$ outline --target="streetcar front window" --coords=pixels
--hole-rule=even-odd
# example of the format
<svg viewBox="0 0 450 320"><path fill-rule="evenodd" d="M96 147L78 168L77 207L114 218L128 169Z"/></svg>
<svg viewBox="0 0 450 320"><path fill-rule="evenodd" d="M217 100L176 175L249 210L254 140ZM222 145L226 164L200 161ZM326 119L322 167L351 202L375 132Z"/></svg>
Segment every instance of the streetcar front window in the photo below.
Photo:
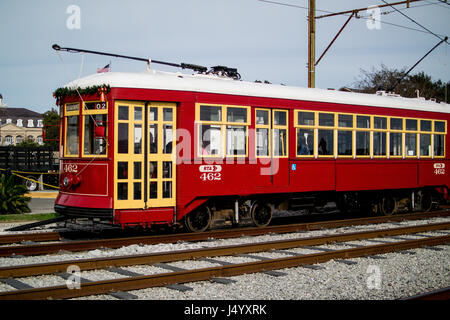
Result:
<svg viewBox="0 0 450 320"><path fill-rule="evenodd" d="M106 129L107 118L107 114L84 115L84 155L106 155L106 138L103 136L99 136L95 133L98 133L98 127L102 128L106 134L107 130Z"/></svg>
<svg viewBox="0 0 450 320"><path fill-rule="evenodd" d="M68 117L67 118L67 125L66 146L66 155L72 155L70 156L78 155L79 137L79 117L77 116L70 116Z"/></svg>
<svg viewBox="0 0 450 320"><path fill-rule="evenodd" d="M71 103L65 105L65 123L64 156L79 156L79 103Z"/></svg>

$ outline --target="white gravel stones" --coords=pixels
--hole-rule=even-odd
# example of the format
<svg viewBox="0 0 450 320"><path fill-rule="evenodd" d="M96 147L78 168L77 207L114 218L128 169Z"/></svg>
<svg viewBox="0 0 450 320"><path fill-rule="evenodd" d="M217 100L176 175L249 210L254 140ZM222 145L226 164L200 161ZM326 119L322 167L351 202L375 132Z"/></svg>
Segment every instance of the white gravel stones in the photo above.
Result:
<svg viewBox="0 0 450 320"><path fill-rule="evenodd" d="M276 277L260 273L231 277L235 282L227 285L209 281L184 284L193 291L180 291L163 287L129 291L140 299L178 299L182 300L207 299L246 300L260 299L264 300L281 299L394 299L404 298L413 295L450 286L450 245L440 245L440 251L428 249L417 249L407 250L412 254L392 253L380 255L386 259L362 258L351 259L355 264L350 265L335 261L320 264L318 269L299 267L280 270L286 276ZM264 241L310 237L331 234L379 229L388 227L393 228L431 223L449 222L450 218L443 217L419 221L408 221L392 224L367 225L280 235L270 235L232 239L222 239L191 243L160 244L154 245L134 245L116 249L97 249L86 252L58 254L18 258L0 258L0 266L9 266L67 260L93 258L118 255L127 255L192 249ZM34 287L60 285L64 284L66 280L54 275L30 277L19 280ZM109 271L94 270L81 272L81 277L94 281L121 278L125 276ZM167 264L184 269L205 268L219 266L219 264L199 259L195 261L182 261ZM153 266L131 266L120 268L143 275L172 272L164 268ZM371 245L382 244L372 241L353 241L346 244L331 244L317 247L339 250L360 245ZM239 263L256 261L248 256L236 257L211 257L222 262ZM282 258L290 255L277 252L252 253L262 258ZM320 251L303 248L293 248L285 251L300 254L308 254ZM78 299L117 299L109 295L98 295ZM0 291L9 291L14 289L0 282ZM401 235L405 239L418 239L418 235ZM374 240L387 241L402 241L394 238L380 238ZM443 235L442 231L420 234Z"/></svg>

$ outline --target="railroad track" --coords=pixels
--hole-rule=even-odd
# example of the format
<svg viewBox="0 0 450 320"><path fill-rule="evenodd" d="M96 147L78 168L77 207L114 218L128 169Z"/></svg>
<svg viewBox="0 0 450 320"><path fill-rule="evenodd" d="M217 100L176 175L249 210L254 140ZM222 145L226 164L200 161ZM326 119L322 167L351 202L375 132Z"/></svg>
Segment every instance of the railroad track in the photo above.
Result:
<svg viewBox="0 0 450 320"><path fill-rule="evenodd" d="M24 245L0 246L0 257L4 257L14 255L38 255L56 253L63 251L77 252L102 248L110 248L112 249L135 244L148 245L162 243L174 243L180 241L201 241L213 238L218 239L234 238L244 236L254 236L272 233L278 233L278 234L350 226L402 221L417 220L428 218L446 216L450 216L450 211L446 210L426 213L418 213L390 216L361 218L297 224L293 224L277 226L271 226L264 228L245 228L218 230L208 232L145 236L121 238L103 239L80 241L68 241L64 242ZM8 235L4 237L0 237L0 243L14 243L18 241L37 241L38 238L33 238L33 234L19 234L17 235ZM56 238L62 236L58 233L47 235L49 232L36 235L45 239L54 239L52 240L40 240L43 241L57 241Z"/></svg>
<svg viewBox="0 0 450 320"><path fill-rule="evenodd" d="M359 245L355 248L339 250L328 250L324 252L308 254L294 254L289 251L282 252L290 257L272 259L250 255L249 257L259 260L252 262L232 264L209 258L215 257L253 253L296 248L304 248L308 246L318 246L331 243L344 243L350 241L372 239L450 229L450 222L409 227L394 228L382 230L359 232L315 237L218 247L129 256L78 260L44 264L7 267L0 268L0 278L13 278L64 272L70 265L75 265L81 270L88 270L105 268L129 276L123 278L99 281L81 282L78 289L70 289L67 285L39 288L22 289L0 293L0 300L9 299L61 299L100 294L107 294L173 284L210 280L220 282L226 277L258 272L267 272L286 268L311 265L335 259L344 259L368 256L428 246L433 246L450 243L450 236L448 232L442 236L425 236L419 239L406 240L376 245ZM141 264L159 265L171 262L192 259L203 260L220 264L220 266L190 270L177 270L172 272L152 275L139 275L128 272L120 272L120 267Z"/></svg>

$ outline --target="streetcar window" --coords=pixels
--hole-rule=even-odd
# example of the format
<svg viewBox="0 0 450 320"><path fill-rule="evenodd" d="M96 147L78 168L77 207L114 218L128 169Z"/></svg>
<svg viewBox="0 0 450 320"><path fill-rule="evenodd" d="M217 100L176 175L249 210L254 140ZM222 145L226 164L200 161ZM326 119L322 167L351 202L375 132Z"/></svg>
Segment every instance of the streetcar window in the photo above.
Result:
<svg viewBox="0 0 450 320"><path fill-rule="evenodd" d="M376 156L385 156L386 154L386 147L387 149L386 140L386 132L373 131L373 155Z"/></svg>
<svg viewBox="0 0 450 320"><path fill-rule="evenodd" d="M173 126L171 125L164 124L163 127L163 153L168 154L172 153L173 133Z"/></svg>
<svg viewBox="0 0 450 320"><path fill-rule="evenodd" d="M158 119L158 108L154 107L150 107L149 116L149 120L152 121L157 121Z"/></svg>
<svg viewBox="0 0 450 320"><path fill-rule="evenodd" d="M314 112L298 112L298 125L310 126L314 126L315 124L315 116Z"/></svg>
<svg viewBox="0 0 450 320"><path fill-rule="evenodd" d="M128 152L128 123L118 123L118 144L117 142L118 149L118 153L123 154L127 154Z"/></svg>
<svg viewBox="0 0 450 320"><path fill-rule="evenodd" d="M127 200L128 198L128 183L124 182L126 183L119 183L117 184L118 188L117 193L117 199L120 200Z"/></svg>
<svg viewBox="0 0 450 320"><path fill-rule="evenodd" d="M134 107L134 120L137 121L142 121L142 107Z"/></svg>
<svg viewBox="0 0 450 320"><path fill-rule="evenodd" d="M432 130L431 121L429 120L420 120L420 130L423 131L430 132Z"/></svg>
<svg viewBox="0 0 450 320"><path fill-rule="evenodd" d="M79 150L79 116L67 116L66 119L66 127L67 125L66 134L66 155L70 156L74 156L78 155Z"/></svg>
<svg viewBox="0 0 450 320"><path fill-rule="evenodd" d="M256 124L259 125L269 125L269 111L267 110L256 110Z"/></svg>
<svg viewBox="0 0 450 320"><path fill-rule="evenodd" d="M403 119L399 118L391 118L390 121L390 129L393 130L403 130Z"/></svg>
<svg viewBox="0 0 450 320"><path fill-rule="evenodd" d="M117 175L118 179L128 179L128 162L118 162L117 169Z"/></svg>
<svg viewBox="0 0 450 320"><path fill-rule="evenodd" d="M297 129L297 155L301 156L302 155L314 155L314 130L312 129Z"/></svg>
<svg viewBox="0 0 450 320"><path fill-rule="evenodd" d="M352 128L353 126L353 115L341 114L339 114L338 117L338 126L341 127Z"/></svg>
<svg viewBox="0 0 450 320"><path fill-rule="evenodd" d="M200 125L200 146L201 154L205 156L206 155L220 155L221 153L222 138L221 137L221 126L217 125Z"/></svg>
<svg viewBox="0 0 450 320"><path fill-rule="evenodd" d="M163 198L172 198L172 181L163 181Z"/></svg>
<svg viewBox="0 0 450 320"><path fill-rule="evenodd" d="M420 156L422 157L431 156L431 148L432 150L431 141L431 134L420 134ZM430 125L430 131L431 129L431 123Z"/></svg>
<svg viewBox="0 0 450 320"><path fill-rule="evenodd" d="M318 154L321 155L334 155L334 130L324 130L320 129L319 131L318 129ZM320 117L319 119L319 125L320 123Z"/></svg>
<svg viewBox="0 0 450 320"><path fill-rule="evenodd" d="M368 131L357 131L356 134L356 155L361 156L369 156L370 154L370 132Z"/></svg>
<svg viewBox="0 0 450 320"><path fill-rule="evenodd" d="M374 117L374 129L387 129L387 119L383 117Z"/></svg>
<svg viewBox="0 0 450 320"><path fill-rule="evenodd" d="M437 132L445 132L445 122L441 121L435 121L434 131Z"/></svg>
<svg viewBox="0 0 450 320"><path fill-rule="evenodd" d="M416 156L417 154L417 135L414 133L406 133L405 136L405 148L406 156Z"/></svg>
<svg viewBox="0 0 450 320"><path fill-rule="evenodd" d="M141 200L142 198L142 186L140 182L134 182L133 185L133 199L136 200Z"/></svg>
<svg viewBox="0 0 450 320"><path fill-rule="evenodd" d="M84 116L84 155L106 155L106 135L102 136L96 136L96 131L97 127L103 127L106 134L107 130L107 114L93 114Z"/></svg>
<svg viewBox="0 0 450 320"><path fill-rule="evenodd" d="M338 155L345 156L351 156L353 153L353 144L352 142L353 132L348 130L342 130L338 131Z"/></svg>
<svg viewBox="0 0 450 320"><path fill-rule="evenodd" d="M334 126L334 122L335 122L334 118L334 114L324 113L319 113L319 126L335 127Z"/></svg>
<svg viewBox="0 0 450 320"><path fill-rule="evenodd" d="M287 156L287 130L285 129L280 129L276 128L272 130L273 136L273 155L276 156L280 156L282 157Z"/></svg>
<svg viewBox="0 0 450 320"><path fill-rule="evenodd" d="M359 116L358 114L357 119L357 128L370 128L370 116Z"/></svg>
<svg viewBox="0 0 450 320"><path fill-rule="evenodd" d="M285 126L287 123L287 112L283 111L274 111L274 125Z"/></svg>
<svg viewBox="0 0 450 320"><path fill-rule="evenodd" d="M210 121L221 122L222 120L222 107L220 106L211 106L201 105L200 108L200 120L203 121Z"/></svg>
<svg viewBox="0 0 450 320"><path fill-rule="evenodd" d="M267 128L256 128L256 155L259 156L269 156L269 129Z"/></svg>
<svg viewBox="0 0 450 320"><path fill-rule="evenodd" d="M411 119L406 119L406 130L409 131L417 131L417 120Z"/></svg>
<svg viewBox="0 0 450 320"><path fill-rule="evenodd" d="M231 107L227 107L227 122L242 123L247 123L247 109L245 108L239 108Z"/></svg>
<svg viewBox="0 0 450 320"><path fill-rule="evenodd" d="M403 155L402 150L402 145L403 147L402 140L402 133L395 132L391 132L390 135L390 156L401 156ZM392 126L392 121L391 124Z"/></svg>
<svg viewBox="0 0 450 320"><path fill-rule="evenodd" d="M135 124L134 127L134 154L142 154L142 125L140 124Z"/></svg>
<svg viewBox="0 0 450 320"><path fill-rule="evenodd" d="M172 108L164 108L163 111L163 121L168 121L172 122L173 120L173 113Z"/></svg>
<svg viewBox="0 0 450 320"><path fill-rule="evenodd" d="M434 134L433 140L434 148L434 156L440 157L445 155L444 151L445 139L445 135L441 134Z"/></svg>
<svg viewBox="0 0 450 320"><path fill-rule="evenodd" d="M127 106L119 106L118 115L118 119L121 120L129 120L129 107Z"/></svg>
<svg viewBox="0 0 450 320"><path fill-rule="evenodd" d="M246 155L246 126L226 126L226 133L227 155Z"/></svg>
<svg viewBox="0 0 450 320"><path fill-rule="evenodd" d="M152 124L150 125L149 126L149 150L151 154L153 154L157 153L158 139L158 125L156 124Z"/></svg>

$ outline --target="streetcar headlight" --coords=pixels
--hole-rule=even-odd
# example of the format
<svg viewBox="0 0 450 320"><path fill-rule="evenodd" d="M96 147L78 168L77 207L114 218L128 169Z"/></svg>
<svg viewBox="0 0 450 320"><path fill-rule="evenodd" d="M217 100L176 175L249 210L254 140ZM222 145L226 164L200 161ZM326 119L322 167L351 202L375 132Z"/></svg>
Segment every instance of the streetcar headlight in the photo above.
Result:
<svg viewBox="0 0 450 320"><path fill-rule="evenodd" d="M63 181L63 186L67 188L69 185L70 181L68 177L66 176Z"/></svg>

